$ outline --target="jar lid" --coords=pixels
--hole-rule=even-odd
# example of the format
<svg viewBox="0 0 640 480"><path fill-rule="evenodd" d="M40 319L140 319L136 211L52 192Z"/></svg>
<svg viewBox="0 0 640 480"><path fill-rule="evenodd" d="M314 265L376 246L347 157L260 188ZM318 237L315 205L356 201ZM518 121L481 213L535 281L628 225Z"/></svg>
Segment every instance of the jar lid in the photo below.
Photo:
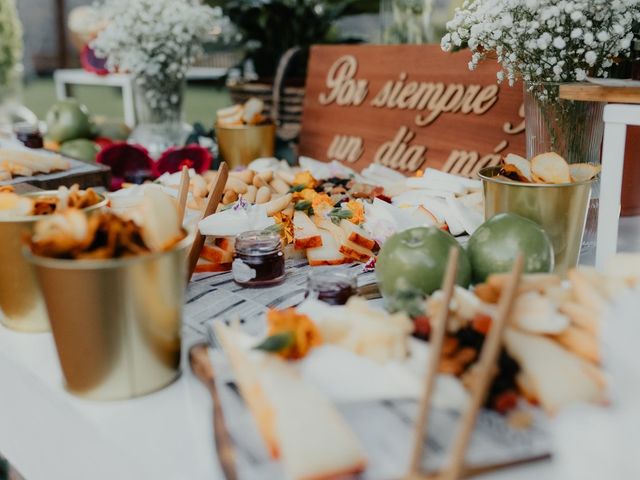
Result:
<svg viewBox="0 0 640 480"><path fill-rule="evenodd" d="M281 239L279 233L265 230L255 230L241 233L236 237L235 246L236 253L244 255L257 256L272 253L281 249Z"/></svg>
<svg viewBox="0 0 640 480"><path fill-rule="evenodd" d="M21 122L14 124L13 129L15 134L39 134L40 132L38 126L28 122Z"/></svg>

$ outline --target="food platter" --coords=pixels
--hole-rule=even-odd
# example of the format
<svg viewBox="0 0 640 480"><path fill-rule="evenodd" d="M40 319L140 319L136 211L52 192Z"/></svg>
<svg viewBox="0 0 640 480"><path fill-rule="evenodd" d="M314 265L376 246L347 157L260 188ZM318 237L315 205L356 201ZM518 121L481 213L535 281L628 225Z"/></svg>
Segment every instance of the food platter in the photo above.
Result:
<svg viewBox="0 0 640 480"><path fill-rule="evenodd" d="M11 142L0 142L0 151L3 158L11 157L13 152L30 157L30 162L37 164L47 164L55 160L62 166L58 168L53 168L38 172L30 171L23 171L24 175L3 175L0 181L0 185L15 185L26 183L44 190L53 190L61 186L70 187L76 183L82 188L109 185L110 177L110 168L97 164L90 164L66 157L56 153L43 150L27 149ZM0 166L0 170L5 170Z"/></svg>
<svg viewBox="0 0 640 480"><path fill-rule="evenodd" d="M418 392L413 388L412 398L397 398L397 383L389 385L382 393L370 393L367 397L343 391L339 388L332 393L342 399L338 402L338 410L363 442L366 455L371 461L363 478L382 479L400 478L406 471L412 446L413 425L416 418ZM264 315L268 308L284 309L304 300L304 289L299 286L311 267L300 261L288 264L288 276L284 285L258 291L237 288L229 274L196 274L188 290L185 308L185 340L189 345L208 333L216 319L242 317L244 331L255 333L264 331ZM512 431L502 414L485 410L481 413L468 455L470 467L494 467L518 461L529 461L544 458L551 452L547 418L542 411L534 409L535 427L527 432ZM281 466L267 454L250 412L238 392L232 370L218 345L211 354L218 378L225 417L236 448L236 457L240 478L282 478ZM440 467L446 459L446 451L459 418L459 411L448 405L444 394L435 400L439 403L433 413L432 430L427 441L429 455L425 456L425 471L433 471ZM366 284L375 280L372 273L360 273L361 266L339 267L358 271L359 283ZM354 379L347 377L342 383L342 387ZM380 306L381 302L373 300L371 304Z"/></svg>

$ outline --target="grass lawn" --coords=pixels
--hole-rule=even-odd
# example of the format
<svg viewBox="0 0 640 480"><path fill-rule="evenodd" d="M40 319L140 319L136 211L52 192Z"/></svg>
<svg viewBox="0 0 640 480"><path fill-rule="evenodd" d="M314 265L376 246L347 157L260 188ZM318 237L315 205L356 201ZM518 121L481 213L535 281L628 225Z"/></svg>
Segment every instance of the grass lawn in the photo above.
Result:
<svg viewBox="0 0 640 480"><path fill-rule="evenodd" d="M185 109L186 119L189 123L200 121L207 128L212 126L217 109L231 104L231 100L225 87L219 83L203 83L199 82L188 84ZM74 90L74 95L87 106L91 114L122 119L123 115L121 95L119 89L110 87L76 86ZM36 78L28 81L24 89L23 98L24 104L34 112L40 119L44 119L48 109L56 100L53 79L49 78Z"/></svg>

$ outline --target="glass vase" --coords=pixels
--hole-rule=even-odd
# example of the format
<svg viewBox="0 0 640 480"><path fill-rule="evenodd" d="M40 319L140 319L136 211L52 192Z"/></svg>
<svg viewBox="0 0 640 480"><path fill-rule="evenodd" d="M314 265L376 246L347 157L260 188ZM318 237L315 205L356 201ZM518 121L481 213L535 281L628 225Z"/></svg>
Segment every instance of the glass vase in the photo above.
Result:
<svg viewBox="0 0 640 480"><path fill-rule="evenodd" d="M582 163L601 164L601 147L604 129L603 116L604 103L559 99L559 83L537 83L524 85L525 124L527 157L530 159L541 153L556 152L570 163ZM592 193L582 243L582 257L587 260L594 255L599 203L599 179L593 182Z"/></svg>
<svg viewBox="0 0 640 480"><path fill-rule="evenodd" d="M129 143L143 145L148 151L150 156L155 159L159 158L162 153L172 146L183 145L190 131L189 126L184 123L184 99L186 88L186 83L185 79L174 81L169 80L152 82L147 79L138 78L135 82L134 92L137 124L129 138Z"/></svg>
<svg viewBox="0 0 640 480"><path fill-rule="evenodd" d="M38 126L38 118L34 113L22 104L22 91L23 69L22 64L17 64L6 74L6 81L0 84L0 131L6 136L12 135L14 125L21 123L28 123L35 126Z"/></svg>
<svg viewBox="0 0 640 480"><path fill-rule="evenodd" d="M388 44L422 44L434 41L434 37L431 26L431 17L433 0L381 0L380 7L383 43Z"/></svg>

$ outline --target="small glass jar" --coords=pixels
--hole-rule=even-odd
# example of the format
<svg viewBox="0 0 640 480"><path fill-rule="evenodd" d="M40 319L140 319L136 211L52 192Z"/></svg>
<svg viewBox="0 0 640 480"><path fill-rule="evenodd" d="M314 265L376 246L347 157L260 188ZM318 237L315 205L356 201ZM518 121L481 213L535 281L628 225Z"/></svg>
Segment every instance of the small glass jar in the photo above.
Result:
<svg viewBox="0 0 640 480"><path fill-rule="evenodd" d="M285 275L285 263L280 236L277 232L259 231L248 231L237 236L235 242L235 252L232 270L234 281L240 285L250 287L256 287L273 285L281 282Z"/></svg>
<svg viewBox="0 0 640 480"><path fill-rule="evenodd" d="M124 181L128 183L139 185L151 180L154 178L153 171L146 169L138 169L134 170L125 172L124 177Z"/></svg>
<svg viewBox="0 0 640 480"><path fill-rule="evenodd" d="M332 305L342 305L346 304L349 298L356 294L357 286L357 279L355 275L352 271L324 269L316 267L309 271L306 297L319 300Z"/></svg>
<svg viewBox="0 0 640 480"><path fill-rule="evenodd" d="M44 144L43 137L37 126L27 123L19 123L14 126L14 132L18 140L27 147L33 149L38 149L43 148Z"/></svg>

